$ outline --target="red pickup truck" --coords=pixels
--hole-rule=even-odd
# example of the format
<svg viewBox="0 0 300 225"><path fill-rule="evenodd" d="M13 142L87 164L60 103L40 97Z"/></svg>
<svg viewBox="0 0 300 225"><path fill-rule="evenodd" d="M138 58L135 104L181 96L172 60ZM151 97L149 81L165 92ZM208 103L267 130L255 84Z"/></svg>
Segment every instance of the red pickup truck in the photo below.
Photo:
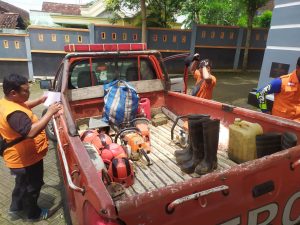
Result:
<svg viewBox="0 0 300 225"><path fill-rule="evenodd" d="M58 145L58 151L67 197L67 203L73 224L88 225L97 224L118 225L156 225L160 224L171 225L193 224L212 225L235 225L300 224L300 147L298 146L257 159L238 164L230 160L225 149L218 149L218 168L213 172L202 176L182 172L175 161L174 151L180 149L179 145L172 144L170 136L173 121L157 127L150 125L152 152L148 155L153 165L148 166L138 161L134 162L135 178L134 184L126 189L122 197L114 198L97 170L97 166L88 153L86 144L81 141L79 133L89 128L89 119L101 117L104 103L104 93L103 84L118 79L129 81L135 88L141 98L145 97L150 100L152 116L161 111L172 119L172 115L201 114L209 114L213 118L220 119L222 127L227 128L237 118L261 124L264 132L279 132L292 131L300 139L300 127L298 123L284 119L214 101L202 99L177 92L170 91L171 84L160 53L156 51L144 49L145 45L116 44L106 45L95 45L69 46L69 53L65 57L55 77L52 90L61 93L62 111L54 117L53 123ZM133 66L137 72L133 75L128 72ZM143 73L143 67L147 67L147 73ZM178 132L177 127L174 132Z"/></svg>

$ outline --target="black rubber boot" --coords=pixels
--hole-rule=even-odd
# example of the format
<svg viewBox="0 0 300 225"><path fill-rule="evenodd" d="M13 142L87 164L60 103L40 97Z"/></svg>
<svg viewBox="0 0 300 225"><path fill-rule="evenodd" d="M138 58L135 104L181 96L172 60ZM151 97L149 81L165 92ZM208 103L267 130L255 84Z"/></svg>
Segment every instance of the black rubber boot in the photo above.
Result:
<svg viewBox="0 0 300 225"><path fill-rule="evenodd" d="M192 125L190 130L191 144L190 144L192 151L192 153L188 160L183 161L183 163L178 165L183 172L188 173L193 173L196 166L203 158L204 157L203 146L203 124L211 119L207 118L203 118L192 122L191 125ZM178 156L177 159L179 158ZM180 159L182 158L181 156Z"/></svg>
<svg viewBox="0 0 300 225"><path fill-rule="evenodd" d="M188 145L185 149L181 150L176 150L174 153L176 160L178 164L181 164L189 160L191 160L193 153L192 144L191 146L192 140L191 132L192 134L191 128L193 127L193 123L198 120L205 118L209 118L211 116L204 114L192 114L188 116L188 128L189 132L188 139Z"/></svg>
<svg viewBox="0 0 300 225"><path fill-rule="evenodd" d="M217 168L218 164L217 163L217 154L219 137L220 121L220 120L215 119L217 120L211 120L203 123L203 147L204 157L201 161L196 167L194 171L196 173L200 175L203 175L212 171Z"/></svg>

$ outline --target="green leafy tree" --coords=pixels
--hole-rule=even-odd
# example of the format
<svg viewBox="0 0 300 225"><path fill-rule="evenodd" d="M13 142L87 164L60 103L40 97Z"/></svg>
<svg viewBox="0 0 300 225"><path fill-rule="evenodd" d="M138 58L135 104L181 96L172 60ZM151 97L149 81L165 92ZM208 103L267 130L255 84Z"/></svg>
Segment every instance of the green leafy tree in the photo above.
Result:
<svg viewBox="0 0 300 225"><path fill-rule="evenodd" d="M142 42L146 42L146 30L147 26L162 27L170 27L170 23L175 22L176 20L176 16L180 10L179 6L182 0L124 0L107 0L106 3L107 7L105 8L112 13L112 17L111 21L115 22L120 19L119 12L123 9L128 9L137 11L138 13L137 17L139 21L137 25L141 24L142 30Z"/></svg>
<svg viewBox="0 0 300 225"><path fill-rule="evenodd" d="M200 24L205 24L226 25L236 25L240 16L241 16L241 12L239 8L239 5L236 0L225 0L221 1L217 0L197 0L199 1L192 0L188 0L182 3L181 8L181 15L187 16L184 22L184 26L190 29L193 22Z"/></svg>
<svg viewBox="0 0 300 225"><path fill-rule="evenodd" d="M123 11L129 10L132 11L139 11L141 12L142 30L142 35L141 40L144 44L146 41L146 4L145 0L128 0L124 1L120 0L106 0L106 10L110 11L111 13L111 23L116 23L120 18L121 20L120 14Z"/></svg>
<svg viewBox="0 0 300 225"><path fill-rule="evenodd" d="M259 27L268 28L270 27L272 16L272 11L268 10L265 11L260 15L255 18L255 25Z"/></svg>
<svg viewBox="0 0 300 225"><path fill-rule="evenodd" d="M248 55L250 44L251 33L253 28L253 24L255 15L258 9L263 6L269 1L267 0L239 0L241 5L245 10L245 12L247 16L247 31L245 47L244 55L243 59L243 63L242 68L244 72L247 68L248 62Z"/></svg>

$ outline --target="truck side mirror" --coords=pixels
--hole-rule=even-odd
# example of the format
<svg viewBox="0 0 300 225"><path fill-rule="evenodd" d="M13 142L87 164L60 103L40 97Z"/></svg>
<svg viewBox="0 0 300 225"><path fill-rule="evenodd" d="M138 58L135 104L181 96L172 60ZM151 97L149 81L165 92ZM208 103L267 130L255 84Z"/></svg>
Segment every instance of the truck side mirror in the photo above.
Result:
<svg viewBox="0 0 300 225"><path fill-rule="evenodd" d="M45 89L50 90L52 87L52 81L49 79L45 80L40 80L40 89Z"/></svg>

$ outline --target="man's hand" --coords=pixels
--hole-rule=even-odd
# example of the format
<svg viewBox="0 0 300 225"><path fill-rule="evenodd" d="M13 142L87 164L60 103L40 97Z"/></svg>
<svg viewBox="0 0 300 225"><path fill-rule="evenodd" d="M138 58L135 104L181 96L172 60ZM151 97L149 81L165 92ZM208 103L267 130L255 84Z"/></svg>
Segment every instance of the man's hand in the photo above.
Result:
<svg viewBox="0 0 300 225"><path fill-rule="evenodd" d="M58 111L62 109L62 105L58 102L56 102L52 104L48 107L47 114L48 112L51 116L58 112Z"/></svg>
<svg viewBox="0 0 300 225"><path fill-rule="evenodd" d="M49 106L49 107L46 113L41 119L34 123L32 125L31 129L27 135L28 138L33 138L38 134L46 127L48 122L51 120L52 116L56 113L61 109L62 109L62 105L60 103L56 102Z"/></svg>
<svg viewBox="0 0 300 225"><path fill-rule="evenodd" d="M46 101L47 97L48 96L44 95L40 97L39 100L40 104L44 103Z"/></svg>

